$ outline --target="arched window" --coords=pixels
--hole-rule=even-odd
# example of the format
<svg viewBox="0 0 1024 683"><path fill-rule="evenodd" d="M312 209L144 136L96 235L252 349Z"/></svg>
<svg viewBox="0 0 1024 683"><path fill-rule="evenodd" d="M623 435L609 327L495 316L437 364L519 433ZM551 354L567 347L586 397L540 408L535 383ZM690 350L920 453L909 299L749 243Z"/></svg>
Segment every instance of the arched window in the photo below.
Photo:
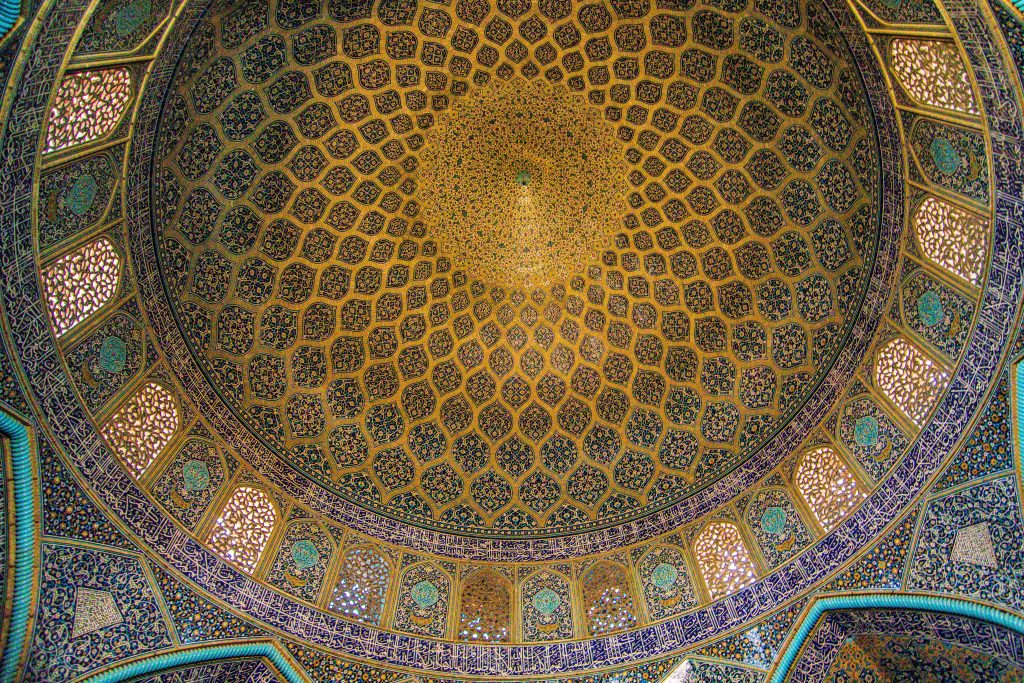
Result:
<svg viewBox="0 0 1024 683"><path fill-rule="evenodd" d="M901 83L913 98L926 105L977 115L978 111L967 71L953 43L945 41L898 38L892 41L890 49L893 69Z"/></svg>
<svg viewBox="0 0 1024 683"><path fill-rule="evenodd" d="M112 244L105 236L57 260L43 270L41 276L44 296L58 337L64 334L106 304L116 293L121 273L121 258Z"/></svg>
<svg viewBox="0 0 1024 683"><path fill-rule="evenodd" d="M588 628L590 635L600 635L627 629L636 623L635 611L625 571L621 565L609 562L599 562L583 579L582 590Z"/></svg>
<svg viewBox="0 0 1024 683"><path fill-rule="evenodd" d="M179 413L173 397L169 391L156 382L147 382L114 414L101 431L113 450L135 477L141 476L169 443L179 424Z"/></svg>
<svg viewBox="0 0 1024 683"><path fill-rule="evenodd" d="M696 539L694 549L698 564L710 594L713 599L728 595L753 582L756 577L754 563L743 541L738 528L732 522L713 522L706 527Z"/></svg>
<svg viewBox="0 0 1024 683"><path fill-rule="evenodd" d="M795 479L796 485L801 495L824 530L829 531L866 497L851 471L832 447L822 446L811 450L805 453L796 472Z"/></svg>
<svg viewBox="0 0 1024 683"><path fill-rule="evenodd" d="M368 548L357 547L347 551L338 580L334 588L329 606L331 610L353 619L379 626L382 616L390 574L390 565L380 553Z"/></svg>
<svg viewBox="0 0 1024 683"><path fill-rule="evenodd" d="M131 75L127 68L115 68L106 70L81 71L65 75L58 89L50 113L44 148L45 153L98 139L110 132L122 117L131 96Z"/></svg>
<svg viewBox="0 0 1024 683"><path fill-rule="evenodd" d="M878 354L875 366L875 382L890 400L896 405L918 426L922 425L926 417L939 399L949 380L949 375L918 348L902 338L896 338L887 343Z"/></svg>
<svg viewBox="0 0 1024 683"><path fill-rule="evenodd" d="M987 221L943 200L929 196L921 203L914 217L914 227L922 250L929 259L953 273L977 285L983 273L988 251L988 225Z"/></svg>
<svg viewBox="0 0 1024 683"><path fill-rule="evenodd" d="M481 570L472 574L465 582L462 588L460 622L458 635L461 640L483 642L504 642L509 639L510 631L511 593L508 581L494 572L487 570Z"/></svg>
<svg viewBox="0 0 1024 683"><path fill-rule="evenodd" d="M258 489L246 486L241 486L235 490L215 522L209 537L209 544L221 557L242 569L251 572L255 567L269 539L277 518L276 508L266 493Z"/></svg>

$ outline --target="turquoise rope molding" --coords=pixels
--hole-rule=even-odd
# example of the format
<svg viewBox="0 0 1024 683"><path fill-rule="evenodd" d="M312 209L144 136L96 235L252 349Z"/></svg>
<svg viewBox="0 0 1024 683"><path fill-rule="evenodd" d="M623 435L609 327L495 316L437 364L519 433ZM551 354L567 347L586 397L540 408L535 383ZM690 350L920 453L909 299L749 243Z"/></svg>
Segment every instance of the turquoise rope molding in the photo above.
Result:
<svg viewBox="0 0 1024 683"><path fill-rule="evenodd" d="M17 21L20 15L20 4L19 0L0 0L0 38L4 37Z"/></svg>
<svg viewBox="0 0 1024 683"><path fill-rule="evenodd" d="M83 679L78 683L119 683L141 676L160 673L183 665L211 663L224 659L233 659L243 657L265 657L284 676L289 683L308 683L308 679L300 673L296 666L279 648L269 641L252 642L194 647L151 656L129 663L116 666Z"/></svg>
<svg viewBox="0 0 1024 683"><path fill-rule="evenodd" d="M8 637L0 670L0 682L13 683L16 679L26 640L30 608L33 592L33 568L38 537L35 512L35 498L33 489L32 460L28 429L17 419L0 408L0 432L10 440L14 496L15 544L14 576Z"/></svg>
<svg viewBox="0 0 1024 683"><path fill-rule="evenodd" d="M1020 358L1013 371L1015 375L1015 393L1012 407L1013 409L1011 420L1011 442L1014 446L1019 458L1023 452L1020 448L1021 441L1024 436L1024 358ZM1017 0L1023 4L1024 6L1024 0Z"/></svg>
<svg viewBox="0 0 1024 683"><path fill-rule="evenodd" d="M861 609L902 609L954 614L992 623L1024 635L1024 619L999 609L962 599L938 596L890 593L886 594L852 595L821 598L814 602L770 676L767 683L784 683L797 657L817 623L827 612L840 610Z"/></svg>

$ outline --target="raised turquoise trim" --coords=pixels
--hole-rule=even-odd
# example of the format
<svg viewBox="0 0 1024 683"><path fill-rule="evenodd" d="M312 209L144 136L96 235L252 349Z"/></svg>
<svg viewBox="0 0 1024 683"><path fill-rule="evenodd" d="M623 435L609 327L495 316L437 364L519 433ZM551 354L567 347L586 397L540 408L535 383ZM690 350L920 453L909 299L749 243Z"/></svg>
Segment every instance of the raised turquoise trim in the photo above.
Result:
<svg viewBox="0 0 1024 683"><path fill-rule="evenodd" d="M948 613L989 622L1024 635L1024 619L993 607L958 598L923 595L886 593L880 594L838 596L822 598L813 603L794 636L776 665L767 683L782 683L789 674L793 664L817 622L829 611L857 609L901 609Z"/></svg>
<svg viewBox="0 0 1024 683"><path fill-rule="evenodd" d="M119 683L141 676L154 674L185 665L206 663L224 659L233 659L243 657L263 657L270 661L289 683L307 683L307 680L273 643L265 641L259 642L204 646L179 650L151 656L131 663L116 666L83 679L80 683Z"/></svg>
<svg viewBox="0 0 1024 683"><path fill-rule="evenodd" d="M1011 431L1011 441L1014 445L1016 451L1022 437L1024 437L1024 358L1013 369L1015 376L1015 394L1012 408ZM1024 0L1019 0L1023 5Z"/></svg>
<svg viewBox="0 0 1024 683"><path fill-rule="evenodd" d="M38 537L35 521L35 498L33 488L32 463L30 444L26 427L13 416L0 409L0 432L10 440L13 485L15 533L14 564L14 578L11 602L11 617L8 626L8 639L4 651L0 679L4 683L13 683L17 676L27 634L30 606L33 594L33 568Z"/></svg>
<svg viewBox="0 0 1024 683"><path fill-rule="evenodd" d="M11 28L13 27L20 15L20 4L19 0L0 0L0 38L4 37Z"/></svg>

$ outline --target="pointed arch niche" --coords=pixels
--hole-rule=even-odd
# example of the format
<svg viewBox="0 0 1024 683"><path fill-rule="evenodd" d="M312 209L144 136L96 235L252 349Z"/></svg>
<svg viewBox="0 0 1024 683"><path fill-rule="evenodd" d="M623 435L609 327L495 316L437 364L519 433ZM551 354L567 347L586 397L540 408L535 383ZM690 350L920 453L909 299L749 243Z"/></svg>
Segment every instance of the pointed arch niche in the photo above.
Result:
<svg viewBox="0 0 1024 683"><path fill-rule="evenodd" d="M474 642L506 642L510 639L512 595L510 581L496 572L488 569L482 569L472 573L462 584L460 595L460 609L458 635L459 639Z"/></svg>

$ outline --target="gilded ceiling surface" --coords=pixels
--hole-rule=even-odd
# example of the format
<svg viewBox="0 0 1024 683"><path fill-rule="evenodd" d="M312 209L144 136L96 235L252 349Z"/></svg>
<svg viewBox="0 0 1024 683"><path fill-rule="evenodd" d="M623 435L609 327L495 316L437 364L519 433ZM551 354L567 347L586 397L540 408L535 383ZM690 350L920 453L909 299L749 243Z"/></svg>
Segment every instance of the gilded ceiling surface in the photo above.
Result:
<svg viewBox="0 0 1024 683"><path fill-rule="evenodd" d="M445 528L560 532L626 519L679 500L749 457L801 405L844 346L871 271L877 229L872 186L876 154L861 83L829 14L815 4L759 2L757 16L736 16L727 5L678 14L627 2L599 5L457 2L452 8L426 7L386 2L375 20L336 25L303 2L233 4L196 31L162 121L162 162L154 178L162 266L181 329L218 390L250 427L303 472L362 506ZM468 52L495 73L474 70Z"/></svg>
<svg viewBox="0 0 1024 683"><path fill-rule="evenodd" d="M819 681L904 675L1016 680L1024 666L1024 559L1019 440L1024 384L1020 250L1024 237L1023 14L997 0L332 0L40 0L13 12L0 0L0 273L0 680L48 683L183 678L389 683L516 680L612 683Z"/></svg>

